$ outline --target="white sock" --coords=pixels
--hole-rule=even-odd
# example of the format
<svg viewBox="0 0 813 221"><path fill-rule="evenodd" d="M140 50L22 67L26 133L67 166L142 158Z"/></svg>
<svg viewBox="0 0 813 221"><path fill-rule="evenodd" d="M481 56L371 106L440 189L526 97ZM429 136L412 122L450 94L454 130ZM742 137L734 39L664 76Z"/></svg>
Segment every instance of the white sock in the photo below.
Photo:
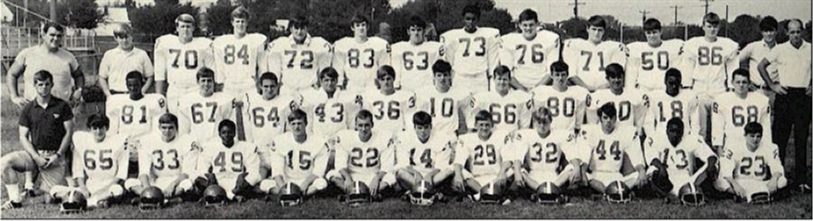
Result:
<svg viewBox="0 0 813 221"><path fill-rule="evenodd" d="M7 184L6 187L8 196L11 201L17 203L22 201L20 194L20 190L18 185L16 184Z"/></svg>

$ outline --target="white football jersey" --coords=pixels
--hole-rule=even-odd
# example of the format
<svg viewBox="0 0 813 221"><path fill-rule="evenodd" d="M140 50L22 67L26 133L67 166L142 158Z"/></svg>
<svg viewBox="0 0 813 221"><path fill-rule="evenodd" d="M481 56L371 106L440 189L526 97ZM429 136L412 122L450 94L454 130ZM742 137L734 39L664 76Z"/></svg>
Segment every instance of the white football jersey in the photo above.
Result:
<svg viewBox="0 0 813 221"><path fill-rule="evenodd" d="M744 139L744 127L747 123L754 122L760 123L764 129L764 134L768 135L772 134L771 125L771 109L768 97L761 93L749 92L745 99L741 98L734 92L727 92L716 97L712 109L713 113L712 120L712 145L723 145L725 140L732 138L737 139ZM773 140L768 136L764 136L764 141L768 141Z"/></svg>
<svg viewBox="0 0 813 221"><path fill-rule="evenodd" d="M227 85L240 85L253 84L257 73L258 65L266 46L267 37L263 34L253 33L245 35L241 38L237 38L234 34L220 36L216 38L212 44L215 64L215 72L223 76L224 80L223 83Z"/></svg>
<svg viewBox="0 0 813 221"><path fill-rule="evenodd" d="M396 163L395 160L395 154L394 139L392 133L382 130L373 130L371 138L366 142L360 140L358 132L354 130L345 130L340 132L336 136L336 151L335 156L334 167L337 171L346 167L352 174L373 174L379 171L392 172Z"/></svg>
<svg viewBox="0 0 813 221"><path fill-rule="evenodd" d="M677 175L677 177L691 177L698 169L695 163L695 159L701 159L705 162L710 156L716 156L709 146L705 144L701 136L684 136L681 142L676 146L672 145L665 133L647 137L645 142L646 148L646 164L651 163L653 159L658 159L667 166L667 173L671 176Z"/></svg>
<svg viewBox="0 0 813 221"><path fill-rule="evenodd" d="M82 166L73 166L73 178L86 178L94 180L111 181L116 178L123 180L127 179L127 175L129 166L129 151L127 148L127 135L112 135L106 136L102 142L97 142L92 133L81 131L77 131L73 136L74 149L73 159L74 165L78 164Z"/></svg>
<svg viewBox="0 0 813 221"><path fill-rule="evenodd" d="M432 127L433 131L437 131L446 134L454 134L460 128L460 120L462 117L462 108L467 105L466 100L471 94L464 90L460 86L451 88L445 93L439 92L434 85L424 86L422 89L416 91L417 108L428 113L432 116ZM406 120L410 121L413 119L408 119Z"/></svg>
<svg viewBox="0 0 813 221"><path fill-rule="evenodd" d="M301 106L302 98L297 94L278 95L270 100L265 100L259 93L247 93L245 98L246 102L243 108L243 120L246 133L246 139L262 147L270 145L272 139L284 133L287 127L287 119L291 112Z"/></svg>
<svg viewBox="0 0 813 221"><path fill-rule="evenodd" d="M542 30L532 39L528 40L520 33L512 33L502 36L501 41L500 63L509 67L512 71L512 75L526 88L534 88L544 77L549 75L550 65L551 61L558 60L559 35L550 31Z"/></svg>
<svg viewBox="0 0 813 221"><path fill-rule="evenodd" d="M322 88L310 88L301 92L303 100L302 110L308 114L308 130L318 136L327 137L333 137L339 131L353 128L352 122L361 105L359 98L355 93L337 89L331 98Z"/></svg>
<svg viewBox="0 0 813 221"><path fill-rule="evenodd" d="M130 99L129 94L121 94L110 96L106 102L106 114L110 121L110 125L109 134L125 134L134 137L138 137L147 134L151 131L156 130L158 117L166 112L167 108L167 102L163 95L155 93L156 94L146 94L140 99L135 101Z"/></svg>
<svg viewBox="0 0 813 221"><path fill-rule="evenodd" d="M607 65L614 63L625 65L626 59L625 46L618 42L607 40L596 45L587 40L581 39L572 39L565 41L565 47L562 52L564 61L568 63L570 76L574 77L578 76L587 86L598 87L602 85L608 84L604 70Z"/></svg>
<svg viewBox="0 0 813 221"><path fill-rule="evenodd" d="M632 126L639 127L646 113L646 108L648 104L645 103L648 99L645 94L638 90L633 88L625 88L621 95L616 95L609 89L601 89L590 95L589 96L588 109L587 113L588 117L588 122L591 124L599 124L599 118L596 112L599 108L607 103L612 103L615 107L618 114L617 121L617 125L624 126Z"/></svg>
<svg viewBox="0 0 813 221"><path fill-rule="evenodd" d="M547 107L552 117L551 130L564 130L575 134L575 129L579 127L582 123L589 93L586 89L576 86L570 86L564 91L559 91L551 86L539 86L532 90L535 107L532 112L540 107Z"/></svg>
<svg viewBox="0 0 813 221"><path fill-rule="evenodd" d="M693 79L706 82L714 83L713 87L720 87L726 84L726 79L730 79L728 73L740 66L731 66L726 70L727 63L737 56L739 46L737 42L724 37L717 37L716 42L709 42L702 36L692 38L685 42L683 49L683 54L690 64L694 64L693 70L690 72ZM722 91L726 90L723 88L708 88ZM727 84L731 84L729 80ZM683 75L688 77L688 74Z"/></svg>
<svg viewBox="0 0 813 221"><path fill-rule="evenodd" d="M502 162L507 161L520 160L517 158L512 158L512 156L522 157L518 154L510 154L513 152L518 152L521 150L515 150L511 148L511 136L506 132L494 130L487 140L481 140L477 133L470 133L460 136L456 145L455 155L454 163L462 166L474 176L489 175L497 175L500 171Z"/></svg>
<svg viewBox="0 0 813 221"><path fill-rule="evenodd" d="M624 157L628 157L633 166L642 165L644 158L641 147L641 143L637 135L635 128L627 126L625 127L616 127L610 134L606 134L601 127L601 125L587 125L582 128L578 141L580 146L580 151L586 150L591 151L590 156L590 168L592 171L613 172L620 172L623 164ZM581 151L580 155L586 154Z"/></svg>
<svg viewBox="0 0 813 221"><path fill-rule="evenodd" d="M479 92L473 95L470 103L471 115L470 119L473 119L476 114L481 110L486 110L491 113L494 124L494 131L500 130L508 132L516 130L530 127L531 113L531 109L533 105L532 95L526 92L517 90L509 89L509 93L504 96L500 95L496 90L492 91ZM470 123L466 122L471 128L475 128L475 122L473 121Z"/></svg>
<svg viewBox="0 0 813 221"><path fill-rule="evenodd" d="M428 85L432 85L433 72L432 67L437 60L442 58L446 55L442 43L430 41L415 45L408 41L404 41L392 45L391 61L392 65L395 70L397 78L394 85L403 89L414 91Z"/></svg>
<svg viewBox="0 0 813 221"><path fill-rule="evenodd" d="M747 179L765 181L769 173L775 175L780 173L784 174L784 170L781 159L779 157L779 150L777 145L763 139L759 147L754 151L749 150L745 142L740 140L730 147L725 148L725 152L723 157L720 162L720 172L723 177L732 177L736 179Z"/></svg>
<svg viewBox="0 0 813 221"><path fill-rule="evenodd" d="M666 93L665 90L656 90L648 94L649 103L648 112L643 125L647 135L661 134L665 134L668 121L673 118L679 118L683 121L685 134L699 134L699 113L697 96L695 92L691 90L680 90L679 94L674 97Z"/></svg>
<svg viewBox="0 0 813 221"><path fill-rule="evenodd" d="M218 180L236 179L241 173L247 173L246 180L250 183L256 183L253 181L259 181L259 175L260 161L258 148L255 144L248 142L236 141L230 148L223 145L221 139L213 139L208 142L204 143L202 147L203 151L200 156L197 169L199 174L213 173Z"/></svg>
<svg viewBox="0 0 813 221"><path fill-rule="evenodd" d="M426 142L421 142L414 130L407 130L398 134L395 145L397 152L396 158L397 162L396 169L410 167L425 174L435 169L450 169L452 162L451 158L453 149L453 145L456 141L456 137L452 134L444 134L433 131L429 138Z"/></svg>
<svg viewBox="0 0 813 221"><path fill-rule="evenodd" d="M193 147L194 140L190 136L186 135L177 134L175 138L168 142L163 141L160 132L154 132L149 134L139 141L138 166L140 175L146 175L157 178L164 177L174 177L186 174L191 177L198 175L195 169L200 151L200 150Z"/></svg>
<svg viewBox="0 0 813 221"><path fill-rule="evenodd" d="M328 163L329 151L324 137L309 135L303 144L298 142L294 139L293 133L285 133L275 138L272 147L271 157L272 171L275 171L275 177L281 170L286 180L292 179L295 180L303 180L312 174L318 177L324 177Z"/></svg>
<svg viewBox="0 0 813 221"><path fill-rule="evenodd" d="M626 68L627 74L626 79L628 87L636 86L638 88L644 88L648 90L656 89L660 90L664 88L664 79L665 73L668 69L676 66L675 64L681 60L679 56L683 46L684 42L678 39L662 41L661 46L653 47L646 42L634 42L627 45L629 55Z"/></svg>
<svg viewBox="0 0 813 221"><path fill-rule="evenodd" d="M223 119L228 119L231 113L233 98L228 94L217 92L208 97L204 97L198 93L192 93L182 96L177 105L179 113L174 113L179 119L179 134L188 134L197 141L205 141L214 137L218 137L217 126Z"/></svg>
<svg viewBox="0 0 813 221"><path fill-rule="evenodd" d="M571 131L561 131L552 130L547 137L542 138L535 129L525 129L517 132L514 138L514 145L517 153L521 154L521 159L530 171L544 171L557 173L562 169L561 165L573 159L582 159L576 150L575 141L575 134Z"/></svg>
<svg viewBox="0 0 813 221"><path fill-rule="evenodd" d="M412 91L398 90L394 93L390 95L383 95L380 91L370 88L366 93L362 94L362 107L370 111L374 117L374 130L383 131L387 131L391 133L397 133L402 131L412 125L411 117L415 107L415 96Z"/></svg>
<svg viewBox="0 0 813 221"><path fill-rule="evenodd" d="M468 33L462 28L449 30L440 36L440 41L444 46L447 51L445 60L449 61L452 65L452 69L455 74L463 74L470 75L484 73L490 73L498 66L499 43L500 35L499 30L493 28L483 27L478 27L474 33Z"/></svg>
<svg viewBox="0 0 813 221"><path fill-rule="evenodd" d="M385 40L378 37L369 37L367 41L360 43L353 37L345 37L335 42L334 46L333 61L333 67L340 73L339 82L343 82L346 77L347 83L345 86L346 90L357 91L362 91L374 84L373 81L380 66L389 64L390 56L390 44Z"/></svg>
<svg viewBox="0 0 813 221"><path fill-rule="evenodd" d="M273 41L267 46L267 50L264 54L266 58L264 59L260 66L260 73L269 72L276 73L285 87L295 90L299 90L303 88L309 87L317 81L318 72L327 67L331 64L332 49L330 43L320 37L312 37L308 35L303 44L298 44L294 41L293 36L281 37Z"/></svg>
<svg viewBox="0 0 813 221"><path fill-rule="evenodd" d="M213 64L211 47L212 41L204 37L195 37L191 42L185 43L181 43L179 37L175 35L170 34L159 37L156 41L154 48L155 60L154 58L155 66L154 67L155 81L166 81L170 87L184 89L189 88L193 88L197 85L196 76L198 70L203 67L213 68ZM223 82L223 74L216 74L215 77L216 82Z"/></svg>

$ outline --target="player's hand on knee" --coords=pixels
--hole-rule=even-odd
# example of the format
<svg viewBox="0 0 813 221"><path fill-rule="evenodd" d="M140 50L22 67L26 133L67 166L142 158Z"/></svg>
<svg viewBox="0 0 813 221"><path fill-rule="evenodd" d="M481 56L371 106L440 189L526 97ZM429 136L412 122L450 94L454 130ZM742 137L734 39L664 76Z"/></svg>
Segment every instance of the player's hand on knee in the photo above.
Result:
<svg viewBox="0 0 813 221"><path fill-rule="evenodd" d="M19 97L13 97L11 98L12 102L19 106L19 107L23 107L27 105L30 101L30 100L25 98L21 96L17 96Z"/></svg>

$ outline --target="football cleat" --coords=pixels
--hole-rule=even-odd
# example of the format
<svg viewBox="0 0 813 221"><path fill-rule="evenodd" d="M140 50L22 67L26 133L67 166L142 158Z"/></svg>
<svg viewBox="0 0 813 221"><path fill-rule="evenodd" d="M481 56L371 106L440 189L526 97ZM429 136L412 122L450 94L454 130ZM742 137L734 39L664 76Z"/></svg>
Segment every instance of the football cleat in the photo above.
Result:
<svg viewBox="0 0 813 221"><path fill-rule="evenodd" d="M293 183L288 182L283 188L280 192L279 201L281 206L286 207L295 206L301 204L303 200L303 192L299 186Z"/></svg>
<svg viewBox="0 0 813 221"><path fill-rule="evenodd" d="M207 206L222 205L226 204L227 200L227 195L226 190L221 187L218 185L210 185L204 190L202 199L204 204Z"/></svg>
<svg viewBox="0 0 813 221"><path fill-rule="evenodd" d="M679 191L679 196L680 200L683 205L694 206L701 206L705 204L705 196L700 188L693 183L689 182L681 187Z"/></svg>
<svg viewBox="0 0 813 221"><path fill-rule="evenodd" d="M480 197L479 201L483 204L502 204L505 198L502 192L502 188L498 187L492 183L488 183L488 184L482 187L480 191Z"/></svg>
<svg viewBox="0 0 813 221"><path fill-rule="evenodd" d="M430 182L423 180L413 187L408 196L411 204L415 205L424 206L431 206L436 199L436 194L433 187Z"/></svg>
<svg viewBox="0 0 813 221"><path fill-rule="evenodd" d="M351 191L346 198L346 203L353 207L358 207L366 203L371 202L372 198L369 187L363 182L359 181L355 181L353 187Z"/></svg>
<svg viewBox="0 0 813 221"><path fill-rule="evenodd" d="M552 183L548 182L544 182L539 185L533 198L534 198L537 203L544 204L558 204L565 203L566 200L559 187Z"/></svg>
<svg viewBox="0 0 813 221"><path fill-rule="evenodd" d="M139 199L138 206L139 204L139 209L143 210L158 209L162 208L165 198L163 192L159 188L154 186L150 186L141 191L141 195Z"/></svg>
<svg viewBox="0 0 813 221"><path fill-rule="evenodd" d="M605 189L605 197L608 202L613 203L629 203L632 198L632 194L630 189L627 185L620 181L612 181Z"/></svg>
<svg viewBox="0 0 813 221"><path fill-rule="evenodd" d="M755 204L767 204L771 202L772 200L771 194L768 192L759 192L751 194L748 200L748 203Z"/></svg>
<svg viewBox="0 0 813 221"><path fill-rule="evenodd" d="M71 190L60 205L60 213L76 213L85 211L87 208L87 197L81 191L75 190Z"/></svg>

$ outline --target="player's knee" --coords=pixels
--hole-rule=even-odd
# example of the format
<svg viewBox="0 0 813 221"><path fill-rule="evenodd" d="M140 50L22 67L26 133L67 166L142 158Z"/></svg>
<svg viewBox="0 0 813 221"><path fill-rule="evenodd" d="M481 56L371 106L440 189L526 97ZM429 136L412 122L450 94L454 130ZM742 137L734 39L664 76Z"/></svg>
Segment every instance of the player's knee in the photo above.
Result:
<svg viewBox="0 0 813 221"><path fill-rule="evenodd" d="M388 174L384 175L381 181L382 181L382 184L386 183L388 187L389 186L395 184L396 184L396 179L394 175L390 173L386 173Z"/></svg>
<svg viewBox="0 0 813 221"><path fill-rule="evenodd" d="M111 195L111 197L118 197L124 194L124 188L120 185L112 185L109 189L109 191Z"/></svg>
<svg viewBox="0 0 813 221"><path fill-rule="evenodd" d="M259 186L260 190L268 194L271 194L271 189L277 187L278 185L276 181L271 179L265 179L261 181L260 180Z"/></svg>
<svg viewBox="0 0 813 221"><path fill-rule="evenodd" d="M327 181L323 178L317 178L316 181L315 179L309 188L309 189L317 191L317 192L326 189L328 185Z"/></svg>
<svg viewBox="0 0 813 221"><path fill-rule="evenodd" d="M727 180L723 179L717 179L713 181L713 185L716 190L722 192L731 192L731 185Z"/></svg>
<svg viewBox="0 0 813 221"><path fill-rule="evenodd" d="M334 170L336 169L330 171L326 174L326 178L332 181L339 179L344 179L344 178L341 173L337 170Z"/></svg>
<svg viewBox="0 0 813 221"><path fill-rule="evenodd" d="M181 192L185 192L191 190L193 187L193 181L190 179L184 179L177 185L176 189L180 190Z"/></svg>
<svg viewBox="0 0 813 221"><path fill-rule="evenodd" d="M124 184L124 188L130 191L133 191L133 188L139 186L141 186L141 184L140 180L134 179L127 179ZM137 192L136 194L138 194Z"/></svg>

